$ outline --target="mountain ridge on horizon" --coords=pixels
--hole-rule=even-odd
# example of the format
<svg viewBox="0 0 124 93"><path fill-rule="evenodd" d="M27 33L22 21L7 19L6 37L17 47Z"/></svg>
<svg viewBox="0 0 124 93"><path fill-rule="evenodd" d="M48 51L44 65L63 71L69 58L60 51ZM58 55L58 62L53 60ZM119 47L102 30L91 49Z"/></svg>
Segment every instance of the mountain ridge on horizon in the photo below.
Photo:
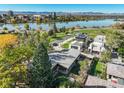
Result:
<svg viewBox="0 0 124 93"><path fill-rule="evenodd" d="M124 13L110 13L96 12L73 12L75 11L69 12L64 12L60 11L60 12L57 11L56 13L59 15L65 15L63 14L67 15L71 14L72 15L124 15ZM46 15L51 13L51 11L44 11L40 12L30 11L13 11L15 15L16 14L39 14L43 15L41 14ZM6 11L0 11L0 14L5 14L10 10ZM55 12L54 10L53 12ZM11 11L12 11L12 10L11 9Z"/></svg>

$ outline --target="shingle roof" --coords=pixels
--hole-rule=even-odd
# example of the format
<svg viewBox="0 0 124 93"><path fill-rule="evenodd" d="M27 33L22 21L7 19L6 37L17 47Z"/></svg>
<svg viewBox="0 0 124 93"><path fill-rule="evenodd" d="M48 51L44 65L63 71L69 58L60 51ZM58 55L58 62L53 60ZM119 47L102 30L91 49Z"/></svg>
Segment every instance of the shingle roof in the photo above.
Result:
<svg viewBox="0 0 124 93"><path fill-rule="evenodd" d="M104 87L113 88L111 87L120 88L124 88L124 86L119 84L114 83L106 80L101 79L97 77L89 75L85 83L85 87Z"/></svg>
<svg viewBox="0 0 124 93"><path fill-rule="evenodd" d="M117 77L124 78L124 66L110 63L108 63L107 66L107 74L112 75Z"/></svg>
<svg viewBox="0 0 124 93"><path fill-rule="evenodd" d="M52 63L56 64L54 63L56 63L68 69L73 63L80 54L80 51L74 49L70 49L70 50L62 52L57 52L49 53L50 61L51 59Z"/></svg>

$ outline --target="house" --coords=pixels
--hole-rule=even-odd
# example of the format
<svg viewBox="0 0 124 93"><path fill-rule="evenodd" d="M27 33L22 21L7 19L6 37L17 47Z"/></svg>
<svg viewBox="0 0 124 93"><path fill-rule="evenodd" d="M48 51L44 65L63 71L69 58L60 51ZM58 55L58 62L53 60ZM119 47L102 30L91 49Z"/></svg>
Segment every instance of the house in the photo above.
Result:
<svg viewBox="0 0 124 93"><path fill-rule="evenodd" d="M105 41L105 36L99 35L95 37L94 42L91 43L88 48L89 52L95 55L96 53L96 56L100 56L102 52L106 50L105 48L105 44L106 40Z"/></svg>
<svg viewBox="0 0 124 93"><path fill-rule="evenodd" d="M109 81L123 85L124 85L124 66L112 63L108 63L107 66L107 78Z"/></svg>
<svg viewBox="0 0 124 93"><path fill-rule="evenodd" d="M117 52L112 52L111 55L111 63L120 64L118 65L123 65L124 67L124 62L123 64L122 59Z"/></svg>
<svg viewBox="0 0 124 93"><path fill-rule="evenodd" d="M80 51L82 51L85 47L84 42L78 41L74 41L70 43L72 44L69 45L69 49L76 49Z"/></svg>
<svg viewBox="0 0 124 93"><path fill-rule="evenodd" d="M95 53L99 55L101 52L105 51L104 43L102 43L94 42L90 44L88 48L89 51L93 53Z"/></svg>
<svg viewBox="0 0 124 93"><path fill-rule="evenodd" d="M86 34L82 33L78 33L75 37L77 40L81 40L81 41L85 42L88 37Z"/></svg>
<svg viewBox="0 0 124 93"><path fill-rule="evenodd" d="M68 49L70 50L66 50L55 52L49 53L49 57L52 64L52 68L54 73L58 73L59 72L64 74L68 74L69 72L77 61L79 59L80 55L80 51L78 51L74 49Z"/></svg>
<svg viewBox="0 0 124 93"><path fill-rule="evenodd" d="M74 39L75 38L70 35L67 35L69 36L65 36L63 39L57 40L56 40L50 43L51 46L56 50L62 50L61 46L66 43Z"/></svg>
<svg viewBox="0 0 124 93"><path fill-rule="evenodd" d="M105 37L106 39L106 37L102 35L98 35L94 38L94 42L105 43L106 41Z"/></svg>
<svg viewBox="0 0 124 93"><path fill-rule="evenodd" d="M85 46L83 47L87 48L89 39L87 34L81 33L77 33L75 37L76 41L80 41L85 43L84 44Z"/></svg>
<svg viewBox="0 0 124 93"><path fill-rule="evenodd" d="M33 15L34 18L41 18L41 15Z"/></svg>
<svg viewBox="0 0 124 93"><path fill-rule="evenodd" d="M87 80L86 78L85 86L83 87L90 88L124 88L124 85L122 85L115 83L105 80L99 78L95 76L88 75Z"/></svg>

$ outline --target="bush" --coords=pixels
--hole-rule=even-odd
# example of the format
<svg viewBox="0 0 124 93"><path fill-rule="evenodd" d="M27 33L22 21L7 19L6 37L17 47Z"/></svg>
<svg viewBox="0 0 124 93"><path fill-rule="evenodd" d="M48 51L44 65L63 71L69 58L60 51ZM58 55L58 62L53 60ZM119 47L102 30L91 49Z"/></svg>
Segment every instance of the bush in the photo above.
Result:
<svg viewBox="0 0 124 93"><path fill-rule="evenodd" d="M50 30L48 33L49 36L52 36L54 34L53 30Z"/></svg>
<svg viewBox="0 0 124 93"><path fill-rule="evenodd" d="M6 27L4 27L3 30L8 30L8 28Z"/></svg>
<svg viewBox="0 0 124 93"><path fill-rule="evenodd" d="M124 57L124 48L119 48L118 51L119 55L122 55L120 56Z"/></svg>

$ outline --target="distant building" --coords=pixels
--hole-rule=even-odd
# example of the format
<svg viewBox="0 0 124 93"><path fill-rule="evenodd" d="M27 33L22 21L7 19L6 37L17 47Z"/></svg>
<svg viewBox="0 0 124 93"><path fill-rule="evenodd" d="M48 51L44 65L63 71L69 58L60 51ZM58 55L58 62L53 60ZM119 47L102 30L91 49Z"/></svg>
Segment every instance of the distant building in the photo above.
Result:
<svg viewBox="0 0 124 93"><path fill-rule="evenodd" d="M13 11L9 10L7 13L7 15L12 16L14 15Z"/></svg>
<svg viewBox="0 0 124 93"><path fill-rule="evenodd" d="M107 66L107 78L109 81L123 85L124 85L124 66L112 63L108 63Z"/></svg>

